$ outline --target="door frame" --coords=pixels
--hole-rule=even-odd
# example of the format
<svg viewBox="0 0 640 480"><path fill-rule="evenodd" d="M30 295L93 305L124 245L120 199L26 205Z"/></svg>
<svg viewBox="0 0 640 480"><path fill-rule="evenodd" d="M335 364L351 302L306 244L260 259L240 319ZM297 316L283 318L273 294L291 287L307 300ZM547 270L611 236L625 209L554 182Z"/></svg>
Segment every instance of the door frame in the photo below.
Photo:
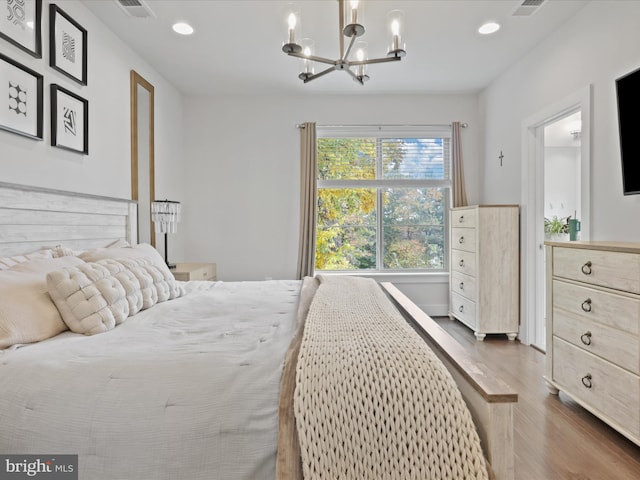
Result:
<svg viewBox="0 0 640 480"><path fill-rule="evenodd" d="M573 111L581 110L581 160L580 164L581 180L581 240L589 240L591 229L591 174L590 139L592 88L590 84L525 119L522 123L521 134L522 153L521 158L521 280L521 324L519 337L522 343L529 344L536 342L536 315L544 315L544 311L538 312L538 298L545 293L538 291L537 252L544 240L544 143L543 130L545 125L565 116Z"/></svg>

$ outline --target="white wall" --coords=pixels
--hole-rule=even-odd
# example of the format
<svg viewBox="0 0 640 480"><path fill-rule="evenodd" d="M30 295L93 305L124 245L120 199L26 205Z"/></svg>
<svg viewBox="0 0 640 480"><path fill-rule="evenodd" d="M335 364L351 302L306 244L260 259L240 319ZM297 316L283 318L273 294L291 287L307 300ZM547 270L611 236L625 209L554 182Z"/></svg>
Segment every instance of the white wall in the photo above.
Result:
<svg viewBox="0 0 640 480"><path fill-rule="evenodd" d="M555 216L562 219L569 216L580 219L581 215L578 195L580 178L579 173L580 147L544 147L544 196L545 200L544 211L545 218L551 218Z"/></svg>
<svg viewBox="0 0 640 480"><path fill-rule="evenodd" d="M640 241L640 222L628 220L640 217L640 196L623 196L617 124L615 78L640 67L640 30L637 25L640 18L640 2L632 1L598 0L590 3L573 18L490 85L479 97L485 130L485 155L481 186L481 197L485 203L520 203L520 174L521 128L523 120L587 86L592 84L591 163L592 240L607 240ZM500 168L496 157L501 149L505 153L504 167Z"/></svg>
<svg viewBox="0 0 640 480"><path fill-rule="evenodd" d="M443 124L458 120L470 124L462 133L469 201L474 203L479 197L479 133L476 95L428 96L309 95L305 96L244 96L186 97L184 123L187 188L184 207L185 261L216 261L221 280L258 280L266 278L295 278L298 247L299 206L299 131L295 125L307 121L314 121L320 125L397 124ZM428 300L415 300L423 306L427 302L439 305L440 314L446 313L447 298L446 277L440 277L426 289L414 284L405 286L404 293L436 291Z"/></svg>
<svg viewBox="0 0 640 480"><path fill-rule="evenodd" d="M37 59L0 38L0 50L3 54L44 75L44 141L38 141L0 130L0 181L122 198L131 198L130 141L130 100L129 71L134 69L155 86L156 138L155 158L156 164L156 194L160 197L180 199L183 186L182 173L182 95L109 30L79 1L60 1L54 2L88 31L88 86L82 86L49 67L49 0L43 3L42 28L43 58ZM51 146L49 85L55 83L89 100L89 155L84 155ZM180 252L183 246L175 241L175 252Z"/></svg>

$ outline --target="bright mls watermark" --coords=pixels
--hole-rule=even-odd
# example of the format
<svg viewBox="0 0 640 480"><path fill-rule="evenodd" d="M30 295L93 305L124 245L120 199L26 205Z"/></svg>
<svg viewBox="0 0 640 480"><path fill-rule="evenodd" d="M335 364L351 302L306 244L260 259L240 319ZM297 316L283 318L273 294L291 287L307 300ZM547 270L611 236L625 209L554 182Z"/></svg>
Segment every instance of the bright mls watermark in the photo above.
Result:
<svg viewBox="0 0 640 480"><path fill-rule="evenodd" d="M78 455L0 455L0 480L38 479L57 480L78 480Z"/></svg>

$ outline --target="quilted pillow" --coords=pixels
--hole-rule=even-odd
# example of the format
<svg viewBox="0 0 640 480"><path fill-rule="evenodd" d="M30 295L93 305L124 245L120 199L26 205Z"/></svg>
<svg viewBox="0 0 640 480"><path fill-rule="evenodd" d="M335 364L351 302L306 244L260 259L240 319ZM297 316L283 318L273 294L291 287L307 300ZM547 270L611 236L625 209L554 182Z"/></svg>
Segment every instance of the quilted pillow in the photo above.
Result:
<svg viewBox="0 0 640 480"><path fill-rule="evenodd" d="M82 265L53 272L47 273L47 283L50 295L58 309L65 323L73 332L91 335L108 331L126 319L129 314L129 304L124 287L116 277L112 275L108 268L97 263L87 263Z"/></svg>
<svg viewBox="0 0 640 480"><path fill-rule="evenodd" d="M124 259L105 259L50 273L46 276L49 292L65 322L72 331L90 335L110 330L130 316L157 303L179 297L183 294L182 288L175 280L169 270L165 267L166 273L152 262L144 258L136 259L126 258Z"/></svg>

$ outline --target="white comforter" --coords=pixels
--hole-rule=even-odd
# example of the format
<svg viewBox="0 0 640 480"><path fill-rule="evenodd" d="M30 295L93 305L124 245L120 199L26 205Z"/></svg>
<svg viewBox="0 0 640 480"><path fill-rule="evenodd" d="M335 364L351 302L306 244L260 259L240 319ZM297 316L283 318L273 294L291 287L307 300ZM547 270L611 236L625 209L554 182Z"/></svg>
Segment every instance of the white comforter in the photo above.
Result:
<svg viewBox="0 0 640 480"><path fill-rule="evenodd" d="M230 283L192 282L185 284L187 294L183 297L157 305L130 318L112 330L92 337L66 332L49 340L0 353L0 451L4 454L79 454L79 478L84 480L237 479L268 479L274 477L277 442L277 418L278 394L284 356L294 332L300 281L271 281Z"/></svg>

